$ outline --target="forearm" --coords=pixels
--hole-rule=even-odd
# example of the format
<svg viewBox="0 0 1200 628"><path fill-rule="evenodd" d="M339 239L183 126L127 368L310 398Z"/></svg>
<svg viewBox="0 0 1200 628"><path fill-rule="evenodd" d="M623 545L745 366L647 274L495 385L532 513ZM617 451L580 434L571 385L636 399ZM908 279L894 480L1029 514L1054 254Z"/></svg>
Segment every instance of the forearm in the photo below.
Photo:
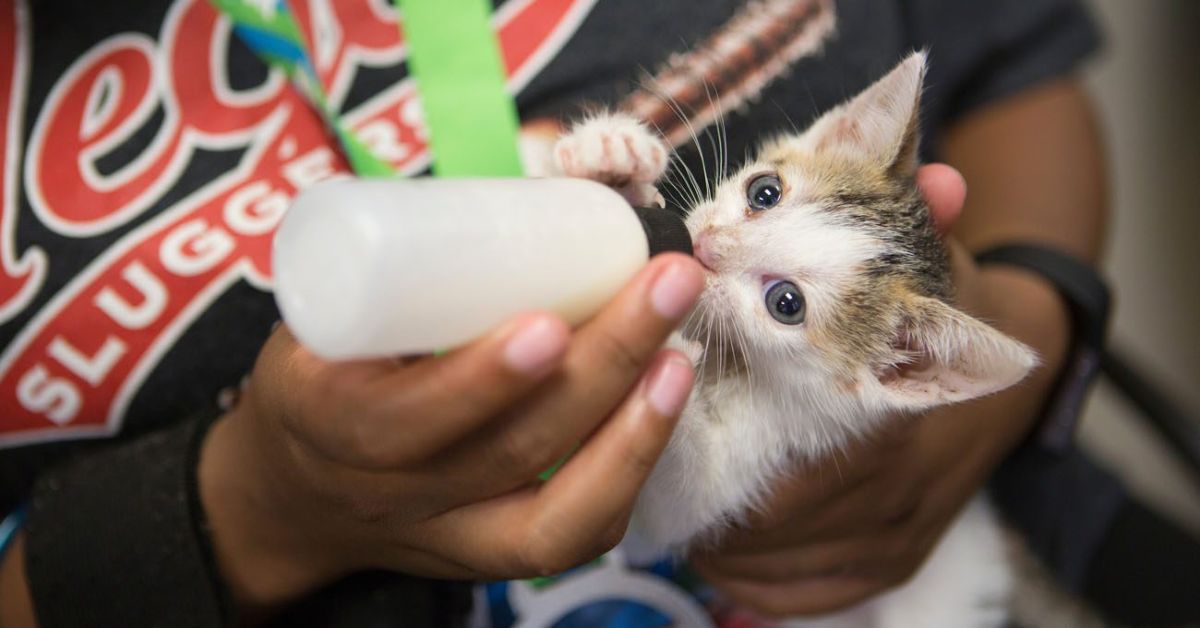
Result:
<svg viewBox="0 0 1200 628"><path fill-rule="evenodd" d="M1088 96L1076 80L1064 79L1037 87L969 115L949 130L942 148L946 160L962 172L970 188L964 214L953 233L966 249L956 262L969 265L969 255L997 245L1022 242L1046 245L1096 264L1103 246L1108 207L1103 148ZM1035 421L1066 360L1072 330L1067 305L1050 282L1036 273L1010 266L988 266L978 270L975 280L960 282L960 300L977 315L1037 350L1043 364L1021 385L1000 395L1002 401L987 403L1006 416L1006 441L1024 435Z"/></svg>
<svg viewBox="0 0 1200 628"><path fill-rule="evenodd" d="M303 538L301 527L285 525L298 517L315 518L314 513L291 508L292 502L279 487L264 487L259 481L267 472L260 468L265 462L253 449L255 440L244 431L252 426L246 417L236 416L245 412L245 403L212 425L202 448L198 475L201 500L211 532L216 563L237 611L239 622L253 624L303 595L347 572L338 566L325 564L310 550L325 549L328 541Z"/></svg>
<svg viewBox="0 0 1200 628"><path fill-rule="evenodd" d="M24 570L24 536L18 536L0 563L0 626L7 628L34 628L36 624L28 583Z"/></svg>
<svg viewBox="0 0 1200 628"><path fill-rule="evenodd" d="M1032 89L970 115L948 131L942 155L963 173L970 189L967 205L951 239L960 306L1036 350L1042 363L1020 385L962 407L949 407L932 413L921 425L923 455L940 461L939 468L954 469L933 487L931 501L944 504L943 511L955 509L1034 428L1067 360L1072 333L1069 308L1052 283L1037 273L1007 265L976 267L970 256L993 246L1017 242L1043 244L1095 263L1102 249L1107 210L1105 177L1100 142L1086 95L1075 81L1065 80Z"/></svg>
<svg viewBox="0 0 1200 628"><path fill-rule="evenodd" d="M922 428L938 449L972 468L962 476L970 485L984 480L1015 446L1025 438L1041 416L1041 410L1056 381L1068 350L1070 333L1070 318L1064 302L1051 285L1040 277L1021 269L997 266L979 269L972 287L980 295L972 312L1007 334L1029 345L1039 356L1040 364L1027 378L1016 386L991 396L971 402L967 410L954 406L933 412ZM946 442L969 444L969 451L942 446ZM987 438L979 438L977 434L987 434Z"/></svg>
<svg viewBox="0 0 1200 628"><path fill-rule="evenodd" d="M978 252L993 245L1017 241L1031 241L1049 245L1095 263L1102 252L1108 209L1108 195L1103 148L1090 100L1078 80L1067 78L1034 88L970 114L949 128L940 147L944 160L961 171L971 188L964 213L953 232L970 251Z"/></svg>

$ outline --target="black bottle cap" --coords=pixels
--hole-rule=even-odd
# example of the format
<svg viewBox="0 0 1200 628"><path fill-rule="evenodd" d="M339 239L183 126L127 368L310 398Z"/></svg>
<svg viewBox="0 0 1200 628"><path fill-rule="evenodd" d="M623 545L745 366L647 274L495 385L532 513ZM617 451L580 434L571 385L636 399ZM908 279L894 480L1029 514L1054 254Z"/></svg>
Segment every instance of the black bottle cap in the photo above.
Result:
<svg viewBox="0 0 1200 628"><path fill-rule="evenodd" d="M692 239L684 222L683 212L669 205L665 208L653 207L638 207L634 209L641 222L649 244L649 253L651 257L660 253L671 251L693 255Z"/></svg>

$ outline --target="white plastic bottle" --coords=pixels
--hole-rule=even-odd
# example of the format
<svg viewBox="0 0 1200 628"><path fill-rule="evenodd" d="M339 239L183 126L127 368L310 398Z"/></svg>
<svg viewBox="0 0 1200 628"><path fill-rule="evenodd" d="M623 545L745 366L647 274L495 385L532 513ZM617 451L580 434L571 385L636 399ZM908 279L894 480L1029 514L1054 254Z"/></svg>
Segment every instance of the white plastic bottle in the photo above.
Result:
<svg viewBox="0 0 1200 628"><path fill-rule="evenodd" d="M536 309L554 311L571 324L582 322L600 308L647 261L652 249L691 250L681 219L667 210L636 214L619 194L598 183L580 179L417 179L401 180L337 180L313 186L297 196L275 236L273 260L276 299L285 321L303 344L326 360L425 353L466 343L519 312Z"/></svg>

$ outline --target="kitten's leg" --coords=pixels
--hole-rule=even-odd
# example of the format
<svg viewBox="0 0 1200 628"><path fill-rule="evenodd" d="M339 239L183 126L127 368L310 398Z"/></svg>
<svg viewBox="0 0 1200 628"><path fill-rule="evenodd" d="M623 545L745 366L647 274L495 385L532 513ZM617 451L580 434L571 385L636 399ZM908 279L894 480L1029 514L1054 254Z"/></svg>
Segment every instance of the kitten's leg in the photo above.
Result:
<svg viewBox="0 0 1200 628"><path fill-rule="evenodd" d="M876 620L872 625L881 628L910 628L917 625L926 628L999 628L1007 624L1008 610L1012 592L1012 567L1009 561L1007 543L998 519L983 496L976 496L959 516L935 548L933 553L911 581L871 602Z"/></svg>
<svg viewBox="0 0 1200 628"><path fill-rule="evenodd" d="M1011 608L1011 615L1015 625L1030 628L1112 628L1098 613L1080 598L1071 594L1058 584L1051 573L1030 550L1023 539L1014 531L1010 531L1007 536L1015 577Z"/></svg>
<svg viewBox="0 0 1200 628"><path fill-rule="evenodd" d="M663 203L662 198L654 184L664 174L668 161L668 151L663 142L643 124L627 114L611 112L590 117L574 125L568 133L559 140L554 149L554 157L561 172L567 176L591 179L605 184L615 189L634 205L643 206Z"/></svg>
<svg viewBox="0 0 1200 628"><path fill-rule="evenodd" d="M977 495L945 534L928 559L910 581L891 591L841 612L816 618L792 619L780 623L781 628L1001 628L1007 625L1007 609L1012 587L1012 574L1005 540L1000 525L985 498Z"/></svg>

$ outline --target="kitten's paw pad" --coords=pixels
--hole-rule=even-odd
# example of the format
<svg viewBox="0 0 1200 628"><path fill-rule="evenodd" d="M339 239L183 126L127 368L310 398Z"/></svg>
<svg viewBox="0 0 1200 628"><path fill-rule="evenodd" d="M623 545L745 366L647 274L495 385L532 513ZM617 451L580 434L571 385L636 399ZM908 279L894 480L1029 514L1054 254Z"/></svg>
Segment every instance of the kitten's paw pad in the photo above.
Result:
<svg viewBox="0 0 1200 628"><path fill-rule="evenodd" d="M668 152L663 142L640 122L628 115L612 113L587 119L575 125L555 146L554 155L560 170L567 176L591 179L618 189L630 189L637 196L647 196L647 187L653 189L653 184L661 177L667 166Z"/></svg>

